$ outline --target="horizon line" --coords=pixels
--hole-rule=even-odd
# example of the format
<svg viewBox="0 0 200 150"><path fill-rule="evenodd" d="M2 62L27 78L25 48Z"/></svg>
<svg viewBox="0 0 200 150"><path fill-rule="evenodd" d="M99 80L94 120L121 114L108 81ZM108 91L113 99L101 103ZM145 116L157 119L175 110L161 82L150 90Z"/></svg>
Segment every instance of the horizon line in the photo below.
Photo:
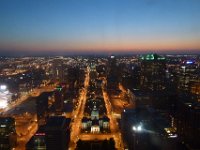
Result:
<svg viewBox="0 0 200 150"><path fill-rule="evenodd" d="M50 51L34 51L16 50L18 51L12 50L8 50L0 51L0 56L3 57L16 57L35 56L76 56L99 55L104 55L102 56L109 55L139 55L151 53L155 53L165 55L176 54L180 54L182 55L187 54L200 55L200 49L191 49L189 50L132 50L110 51L101 50L97 51L92 50L88 50L82 51L84 50L79 51L75 50L77 51L70 50L72 51L59 50L55 51L48 50Z"/></svg>

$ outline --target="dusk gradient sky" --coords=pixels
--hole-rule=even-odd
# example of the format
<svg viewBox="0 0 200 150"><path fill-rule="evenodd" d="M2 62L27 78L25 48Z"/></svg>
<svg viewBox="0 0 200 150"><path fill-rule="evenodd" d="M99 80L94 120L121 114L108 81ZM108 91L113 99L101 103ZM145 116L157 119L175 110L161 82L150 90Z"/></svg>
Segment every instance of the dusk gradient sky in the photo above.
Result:
<svg viewBox="0 0 200 150"><path fill-rule="evenodd" d="M168 50L200 50L200 0L0 0L0 51L54 51L99 51L119 51Z"/></svg>

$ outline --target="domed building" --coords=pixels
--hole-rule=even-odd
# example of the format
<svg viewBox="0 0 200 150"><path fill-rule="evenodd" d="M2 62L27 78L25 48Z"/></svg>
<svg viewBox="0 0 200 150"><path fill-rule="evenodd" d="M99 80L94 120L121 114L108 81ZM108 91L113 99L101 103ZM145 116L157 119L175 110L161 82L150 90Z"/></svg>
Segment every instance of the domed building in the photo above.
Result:
<svg viewBox="0 0 200 150"><path fill-rule="evenodd" d="M110 123L109 125L110 119L106 116L104 116L100 118L99 115L99 110L98 112L97 108L95 104L92 111L91 110L91 114L90 118L88 118L84 117L82 120L82 130L87 132L96 133L104 132L109 130L110 128Z"/></svg>
<svg viewBox="0 0 200 150"><path fill-rule="evenodd" d="M96 105L95 105L91 113L91 118L92 120L97 119L99 119L99 112L96 107Z"/></svg>

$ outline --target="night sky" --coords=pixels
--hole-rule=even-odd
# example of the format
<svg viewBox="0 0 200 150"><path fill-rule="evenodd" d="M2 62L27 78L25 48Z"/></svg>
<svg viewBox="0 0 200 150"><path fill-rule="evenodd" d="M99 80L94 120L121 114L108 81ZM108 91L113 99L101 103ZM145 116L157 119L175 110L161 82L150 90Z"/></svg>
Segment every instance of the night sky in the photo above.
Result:
<svg viewBox="0 0 200 150"><path fill-rule="evenodd" d="M91 52L134 51L148 51L185 50L200 50L200 0L0 0L0 52L12 51L16 53L20 51L33 52L45 52L50 51L54 52L58 51L71 52L73 51L78 52Z"/></svg>

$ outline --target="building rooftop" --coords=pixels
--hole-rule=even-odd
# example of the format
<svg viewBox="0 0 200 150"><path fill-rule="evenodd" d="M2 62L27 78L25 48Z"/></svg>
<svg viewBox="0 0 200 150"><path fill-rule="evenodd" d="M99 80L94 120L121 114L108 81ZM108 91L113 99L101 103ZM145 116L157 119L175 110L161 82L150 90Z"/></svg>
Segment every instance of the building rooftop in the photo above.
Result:
<svg viewBox="0 0 200 150"><path fill-rule="evenodd" d="M106 116L105 116L102 118L104 122L109 122L111 120Z"/></svg>
<svg viewBox="0 0 200 150"><path fill-rule="evenodd" d="M0 125L5 124L14 124L15 122L14 118L8 117L0 117Z"/></svg>
<svg viewBox="0 0 200 150"><path fill-rule="evenodd" d="M89 119L85 117L83 117L82 120L82 122L87 122L91 119Z"/></svg>
<svg viewBox="0 0 200 150"><path fill-rule="evenodd" d="M95 119L93 120L92 121L92 126L99 126L99 120Z"/></svg>
<svg viewBox="0 0 200 150"><path fill-rule="evenodd" d="M59 128L63 128L67 126L69 127L71 120L70 118L66 118L63 116L53 116L55 117L51 117L47 120L46 129L52 128L56 128L54 129Z"/></svg>
<svg viewBox="0 0 200 150"><path fill-rule="evenodd" d="M157 54L148 54L141 57L142 60L150 60L148 61L153 60L165 60L166 58Z"/></svg>
<svg viewBox="0 0 200 150"><path fill-rule="evenodd" d="M44 136L45 134L45 125L41 126L40 125L37 131L36 130L35 136Z"/></svg>
<svg viewBox="0 0 200 150"><path fill-rule="evenodd" d="M8 117L0 117L0 135L5 137L6 136L12 133L13 133L17 132L15 130L15 122L14 118Z"/></svg>

